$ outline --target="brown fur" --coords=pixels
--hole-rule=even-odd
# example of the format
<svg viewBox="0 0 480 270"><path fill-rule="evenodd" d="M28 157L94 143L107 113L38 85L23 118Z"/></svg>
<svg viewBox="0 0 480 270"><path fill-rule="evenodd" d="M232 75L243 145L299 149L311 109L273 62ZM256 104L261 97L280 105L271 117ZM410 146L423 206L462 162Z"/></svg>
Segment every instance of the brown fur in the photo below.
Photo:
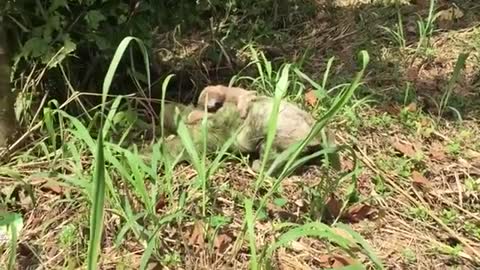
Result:
<svg viewBox="0 0 480 270"><path fill-rule="evenodd" d="M229 87L222 85L215 85L213 86L208 86L203 89L198 99L198 107L203 108L206 106L209 112L214 112L221 108L225 102L228 102L236 104L237 108L240 113L240 117L244 119L247 115L250 102L256 97L255 91L251 91L238 87Z"/></svg>
<svg viewBox="0 0 480 270"><path fill-rule="evenodd" d="M185 122L186 124L191 125L196 123L202 119L205 113L205 111L197 109L194 109L188 114Z"/></svg>

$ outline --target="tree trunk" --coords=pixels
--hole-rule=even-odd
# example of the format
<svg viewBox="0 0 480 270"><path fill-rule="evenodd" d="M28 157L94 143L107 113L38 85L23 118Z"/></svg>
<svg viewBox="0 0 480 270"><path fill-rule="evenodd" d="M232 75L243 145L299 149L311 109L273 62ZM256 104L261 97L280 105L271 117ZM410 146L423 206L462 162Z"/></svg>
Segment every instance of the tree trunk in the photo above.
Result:
<svg viewBox="0 0 480 270"><path fill-rule="evenodd" d="M10 79L10 66L9 59L7 53L7 43L5 29L2 21L0 16L0 147L6 146L8 139L14 134L15 130L14 98L13 94L11 90Z"/></svg>

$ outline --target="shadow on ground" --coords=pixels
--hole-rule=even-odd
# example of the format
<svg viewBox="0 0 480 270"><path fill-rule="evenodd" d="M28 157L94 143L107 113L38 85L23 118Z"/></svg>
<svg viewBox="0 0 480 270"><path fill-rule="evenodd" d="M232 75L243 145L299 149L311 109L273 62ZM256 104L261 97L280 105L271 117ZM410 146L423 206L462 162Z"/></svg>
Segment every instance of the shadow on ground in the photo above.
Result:
<svg viewBox="0 0 480 270"><path fill-rule="evenodd" d="M179 37L172 32L161 34L155 50L156 60L155 67L158 75L172 72L177 75L171 87L177 90L170 92L169 98L176 100L190 101L196 97L198 90L208 84L228 83L232 76L242 71L245 76L256 71L243 69L250 62L241 52L241 46L250 41L255 43L266 55L269 59L280 64L286 60L298 63L304 59L303 70L317 80L322 78L328 58L335 56L336 60L330 83L334 85L349 80L356 69L357 52L364 49L369 52L371 59L365 86L362 94L372 96L383 106L390 104L401 105L406 100L415 101L425 110L434 113L438 110L438 105L450 79L458 56L462 52L471 52L469 58L450 99L449 105L456 108L465 117L476 114L480 107L478 102L479 92L474 90L478 87L480 77L478 53L480 49L480 29L475 28L480 20L480 5L474 1L462 1L455 4L449 4L445 1L440 1L437 8L441 15L435 23L435 31L430 41L430 45L416 50L419 39L417 23L420 17L426 20L429 7L420 0L418 4L402 5L397 9L394 5L356 4L360 1L345 1L339 0L336 7L332 4L325 5L308 1L296 1L297 5L293 12L283 15L280 19L283 23L276 23L275 27L266 27L268 18L258 18L246 24L231 26L230 32L245 33L245 36L229 36L223 31L217 31L216 35L207 32L202 35L197 32ZM406 47L404 48L380 26L395 29L398 19L398 14L401 14ZM315 12L304 12L313 8Z"/></svg>

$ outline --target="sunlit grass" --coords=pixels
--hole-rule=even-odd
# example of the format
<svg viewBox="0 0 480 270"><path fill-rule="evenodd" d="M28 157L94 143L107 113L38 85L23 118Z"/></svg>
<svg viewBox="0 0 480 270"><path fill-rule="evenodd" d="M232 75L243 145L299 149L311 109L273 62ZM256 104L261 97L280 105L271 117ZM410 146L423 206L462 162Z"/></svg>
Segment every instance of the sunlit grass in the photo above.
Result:
<svg viewBox="0 0 480 270"><path fill-rule="evenodd" d="M119 46L105 78L101 106L91 114L94 119L72 116L62 110L58 104L50 104L45 110L46 116L43 128L49 137L34 146L31 151L53 161L52 168L67 161L71 164L71 172L60 176L64 184L80 191L77 199L89 206L89 240L85 250L85 267L97 270L102 261L103 247L101 240L105 232L105 210L119 219L119 225L115 232L114 245L119 249L127 241L135 241L144 248L139 267L144 270L150 261L158 259L163 228L197 220L205 220L214 215L215 188L210 179L225 165L230 147L235 141L235 137L230 138L213 153L207 152L208 118L202 120L200 136L202 142L200 147L185 123L179 118L177 133L196 173L189 183L176 183L177 161L165 153L161 138L147 148L128 145L128 139L135 123L121 123L128 126L119 137L114 135L118 130L119 123L116 119L127 113L128 107L120 105L128 98L120 96L107 101L109 89L116 69L121 58L131 41L140 44L140 49L146 56L146 50L139 40L130 37L123 40ZM363 65L361 70L350 84L343 84L327 89L329 71L333 64L333 58L327 62L328 67L321 83L317 83L293 64L285 63L277 71L261 52L251 48L252 64L256 66L259 73L257 78L237 77L241 79L250 79L251 85L258 87L260 93L272 96L273 113L269 116L264 156L259 173L255 176L251 196L243 195L244 213L238 213L243 219L244 229L236 240L238 245L243 245L243 232L247 236L252 270L268 267L276 248L287 245L290 240L302 237L318 237L348 251L346 240L337 235L329 226L318 221L308 224L283 224L286 230L279 231L280 237L269 245L259 246L256 240L256 227L259 213L273 197L284 180L309 159L334 156L345 150L344 146L328 147L310 156L301 157L300 153L312 138L319 136L330 121L345 110L359 85L368 62L368 55L365 51L360 54ZM280 155L272 164L268 162L278 119L278 112L281 101L289 98L293 82L297 85L302 82L313 88L323 107L313 107L314 113L321 115L309 136ZM157 203L165 199L167 206L160 215L157 209ZM165 79L162 88L164 97L171 75ZM163 110L160 110L160 127L163 135ZM354 183L354 178L348 174L336 181L348 181L349 176ZM327 169L335 167L332 160L326 159ZM274 170L279 170L279 177L270 178ZM374 259L370 249L364 247L367 255ZM199 211L192 214L186 210L194 209ZM145 65L149 64L145 55ZM306 85L299 89L307 89ZM301 96L301 92L294 95ZM259 193L267 188L266 192Z"/></svg>

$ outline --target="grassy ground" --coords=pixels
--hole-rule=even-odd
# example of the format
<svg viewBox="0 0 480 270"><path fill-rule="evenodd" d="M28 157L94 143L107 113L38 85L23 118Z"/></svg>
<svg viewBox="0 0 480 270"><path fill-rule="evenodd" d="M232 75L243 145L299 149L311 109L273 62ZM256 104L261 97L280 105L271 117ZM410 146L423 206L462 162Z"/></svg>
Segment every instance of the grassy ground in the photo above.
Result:
<svg viewBox="0 0 480 270"><path fill-rule="evenodd" d="M365 49L371 57L363 82L352 100L332 121L338 143L353 148L358 163L347 153L342 154L343 172L336 173L324 167L309 166L300 174L283 179L278 190L272 189L276 179L267 179L256 193L257 176L244 161L222 161L219 169L210 175L203 174L190 165L181 165L153 176L148 174L157 169L143 161L135 151L121 150L107 143L106 163L108 169L106 210L102 242L101 269L138 269L143 262L153 269L249 269L256 258L269 259L274 269L319 269L360 263L374 269L374 259L368 254L375 253L387 269L478 269L480 259L480 94L479 90L480 5L474 1L459 1L456 6L441 0L437 7L440 15L432 28L428 27L428 1L420 1L415 5L404 6L363 4L368 1L338 1L334 11L322 8L314 17L300 20L297 25L275 30L279 38L268 45L280 50L286 59L280 61L293 63L317 82L322 81L329 57L336 56L327 83L328 88L350 81L359 67L358 52ZM64 129L59 137L41 137L15 151L10 161L0 167L1 197L5 210L22 213L23 223L16 257L19 269L75 269L83 266L87 256L91 191L93 141L74 120L45 112L44 134L50 134L48 122ZM329 99L314 97L303 92L314 88L291 72L291 98L319 115L326 110ZM358 243L339 223L349 224L369 245L349 246L334 236ZM269 80L267 71L255 73L252 85L265 92L272 92L272 88L261 84ZM115 125L121 135L128 120L136 116L126 109ZM268 199L265 208L261 208L257 220L251 217L249 202L256 208L266 194ZM292 224L310 224L321 219L329 228L320 223L290 231ZM425 34L421 34L417 24L424 21ZM0 260L6 265L9 256L6 251ZM468 51L464 67L460 55ZM403 32L398 32L399 13ZM57 151L52 151L61 141L62 147ZM278 244L287 239L290 245ZM269 253L277 243L278 248Z"/></svg>

